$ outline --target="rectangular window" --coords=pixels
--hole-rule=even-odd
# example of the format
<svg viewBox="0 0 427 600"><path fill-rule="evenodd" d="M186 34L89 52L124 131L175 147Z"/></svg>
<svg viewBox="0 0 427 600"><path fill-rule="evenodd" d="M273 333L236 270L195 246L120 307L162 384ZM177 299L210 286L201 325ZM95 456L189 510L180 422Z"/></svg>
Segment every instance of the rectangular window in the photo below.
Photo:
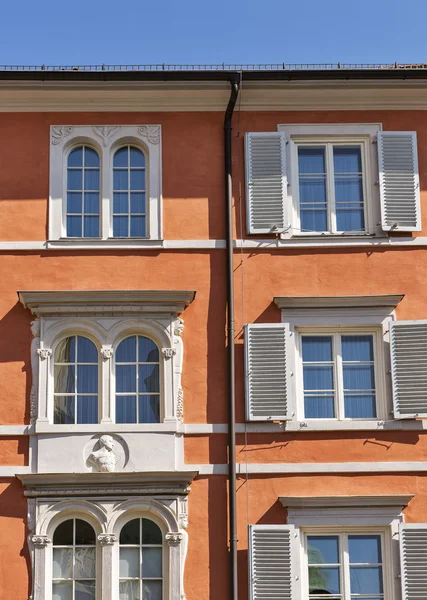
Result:
<svg viewBox="0 0 427 600"><path fill-rule="evenodd" d="M309 595L309 600L319 600L327 595L330 600L353 600L360 597L366 600L384 600L383 543L381 534L354 534L341 533L333 535L306 535L307 563L307 572Z"/></svg>
<svg viewBox="0 0 427 600"><path fill-rule="evenodd" d="M343 334L336 333L328 335L301 334L302 371L304 406L304 418L311 419L371 419L376 418L376 392L375 371L374 334Z"/></svg>
<svg viewBox="0 0 427 600"><path fill-rule="evenodd" d="M302 233L314 232L318 233L365 232L364 181L362 150L361 144L344 144L330 143L311 145L297 143L298 161L299 211L300 229Z"/></svg>

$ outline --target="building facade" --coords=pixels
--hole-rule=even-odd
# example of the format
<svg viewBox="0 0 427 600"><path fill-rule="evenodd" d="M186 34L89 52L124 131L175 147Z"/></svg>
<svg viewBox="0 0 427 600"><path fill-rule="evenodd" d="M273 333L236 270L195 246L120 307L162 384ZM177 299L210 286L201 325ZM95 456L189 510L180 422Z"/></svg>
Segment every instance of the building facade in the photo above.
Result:
<svg viewBox="0 0 427 600"><path fill-rule="evenodd" d="M0 78L0 599L36 600L315 600L326 596L334 600L420 600L427 597L427 439L423 422L427 415L427 199L427 76L423 67L377 69L271 69L178 71L110 70L3 70ZM231 121L233 288L227 285L227 242L224 119L227 108ZM229 517L229 487L236 499L236 541ZM227 326L227 303L234 307L234 330ZM236 568L239 595L229 589ZM228 370L231 338L235 361ZM230 401L235 407L235 423L230 423ZM228 431L236 428L230 450ZM238 560L230 560L230 542Z"/></svg>

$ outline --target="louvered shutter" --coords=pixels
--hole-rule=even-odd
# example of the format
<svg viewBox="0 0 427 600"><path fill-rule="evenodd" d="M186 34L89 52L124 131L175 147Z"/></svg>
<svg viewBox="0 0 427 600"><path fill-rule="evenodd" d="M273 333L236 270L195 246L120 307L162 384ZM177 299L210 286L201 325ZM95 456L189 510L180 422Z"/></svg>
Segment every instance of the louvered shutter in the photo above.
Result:
<svg viewBox="0 0 427 600"><path fill-rule="evenodd" d="M401 321L393 322L391 326L391 354L394 412L395 418L402 418L427 417L427 321Z"/></svg>
<svg viewBox="0 0 427 600"><path fill-rule="evenodd" d="M299 600L300 596L299 551L299 540L298 531L293 525L251 525L249 529L249 554L250 600Z"/></svg>
<svg viewBox="0 0 427 600"><path fill-rule="evenodd" d="M402 588L402 600L427 600L427 523L416 524L412 523L409 524L403 523L399 525L400 537L401 576Z"/></svg>
<svg viewBox="0 0 427 600"><path fill-rule="evenodd" d="M287 324L251 324L245 326L245 355L247 420L288 420L292 418L289 404L288 381L289 365L287 349L289 334L289 328Z"/></svg>
<svg viewBox="0 0 427 600"><path fill-rule="evenodd" d="M416 132L382 132L378 132L379 178L381 205L381 218L383 231L421 231L420 193L418 169L417 142Z"/></svg>
<svg viewBox="0 0 427 600"><path fill-rule="evenodd" d="M265 133L247 133L245 137L247 221L247 233L252 234L261 234L284 231L287 223L286 210L287 189L286 168L286 141L285 134L273 132Z"/></svg>

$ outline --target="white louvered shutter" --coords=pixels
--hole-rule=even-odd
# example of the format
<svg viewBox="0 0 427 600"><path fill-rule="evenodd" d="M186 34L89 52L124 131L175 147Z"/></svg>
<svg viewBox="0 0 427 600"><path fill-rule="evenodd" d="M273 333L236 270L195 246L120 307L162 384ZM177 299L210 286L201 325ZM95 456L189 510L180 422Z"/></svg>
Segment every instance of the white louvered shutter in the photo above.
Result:
<svg viewBox="0 0 427 600"><path fill-rule="evenodd" d="M382 230L387 231L421 231L420 193L418 169L417 142L416 132L402 132L380 131L378 134L379 178L381 205L381 212Z"/></svg>
<svg viewBox="0 0 427 600"><path fill-rule="evenodd" d="M247 233L252 234L262 234L276 232L281 232L286 228L287 222L286 211L287 189L286 166L286 141L285 134L276 132L268 132L266 133L247 133L245 138L247 219Z"/></svg>
<svg viewBox="0 0 427 600"><path fill-rule="evenodd" d="M427 523L416 524L412 523L409 524L403 523L399 525L400 539L401 572L402 592L402 600L427 600Z"/></svg>
<svg viewBox="0 0 427 600"><path fill-rule="evenodd" d="M250 600L300 600L300 586L301 577L299 571L299 538L298 531L293 525L251 525L249 529L249 554Z"/></svg>
<svg viewBox="0 0 427 600"><path fill-rule="evenodd" d="M285 324L250 324L245 326L245 359L246 381L246 404L247 420L288 420L292 418L289 404L288 381L289 365L287 347L289 335L289 326Z"/></svg>
<svg viewBox="0 0 427 600"><path fill-rule="evenodd" d="M392 323L390 334L393 392L394 414L395 418L402 418L427 417L427 321L398 321Z"/></svg>

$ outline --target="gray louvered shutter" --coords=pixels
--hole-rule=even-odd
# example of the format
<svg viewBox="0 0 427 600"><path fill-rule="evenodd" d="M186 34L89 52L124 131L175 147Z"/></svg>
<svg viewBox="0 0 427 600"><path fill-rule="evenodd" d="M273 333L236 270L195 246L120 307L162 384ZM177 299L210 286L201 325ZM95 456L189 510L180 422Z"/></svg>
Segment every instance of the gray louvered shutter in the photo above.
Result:
<svg viewBox="0 0 427 600"><path fill-rule="evenodd" d="M390 340L391 350L394 415L397 418L427 417L427 321L401 321L393 322L391 326L391 336Z"/></svg>
<svg viewBox="0 0 427 600"><path fill-rule="evenodd" d="M260 234L280 232L286 228L287 221L286 214L287 185L286 172L286 141L285 134L276 132L269 132L265 133L247 133L245 137L246 172L247 229L248 234Z"/></svg>
<svg viewBox="0 0 427 600"><path fill-rule="evenodd" d="M246 381L246 404L247 420L288 420L292 418L289 404L288 381L289 365L287 349L289 334L289 326L285 324L250 324L245 326L245 359Z"/></svg>
<svg viewBox="0 0 427 600"><path fill-rule="evenodd" d="M412 523L409 524L403 523L399 525L400 537L401 576L402 588L402 600L427 600L427 523L418 524Z"/></svg>
<svg viewBox="0 0 427 600"><path fill-rule="evenodd" d="M249 529L249 556L250 600L300 600L300 593L299 554L299 540L298 531L293 525L251 525Z"/></svg>
<svg viewBox="0 0 427 600"><path fill-rule="evenodd" d="M383 231L421 231L420 194L417 149L417 139L416 132L388 132L379 131L378 136L379 170L379 179L381 203L381 218Z"/></svg>

